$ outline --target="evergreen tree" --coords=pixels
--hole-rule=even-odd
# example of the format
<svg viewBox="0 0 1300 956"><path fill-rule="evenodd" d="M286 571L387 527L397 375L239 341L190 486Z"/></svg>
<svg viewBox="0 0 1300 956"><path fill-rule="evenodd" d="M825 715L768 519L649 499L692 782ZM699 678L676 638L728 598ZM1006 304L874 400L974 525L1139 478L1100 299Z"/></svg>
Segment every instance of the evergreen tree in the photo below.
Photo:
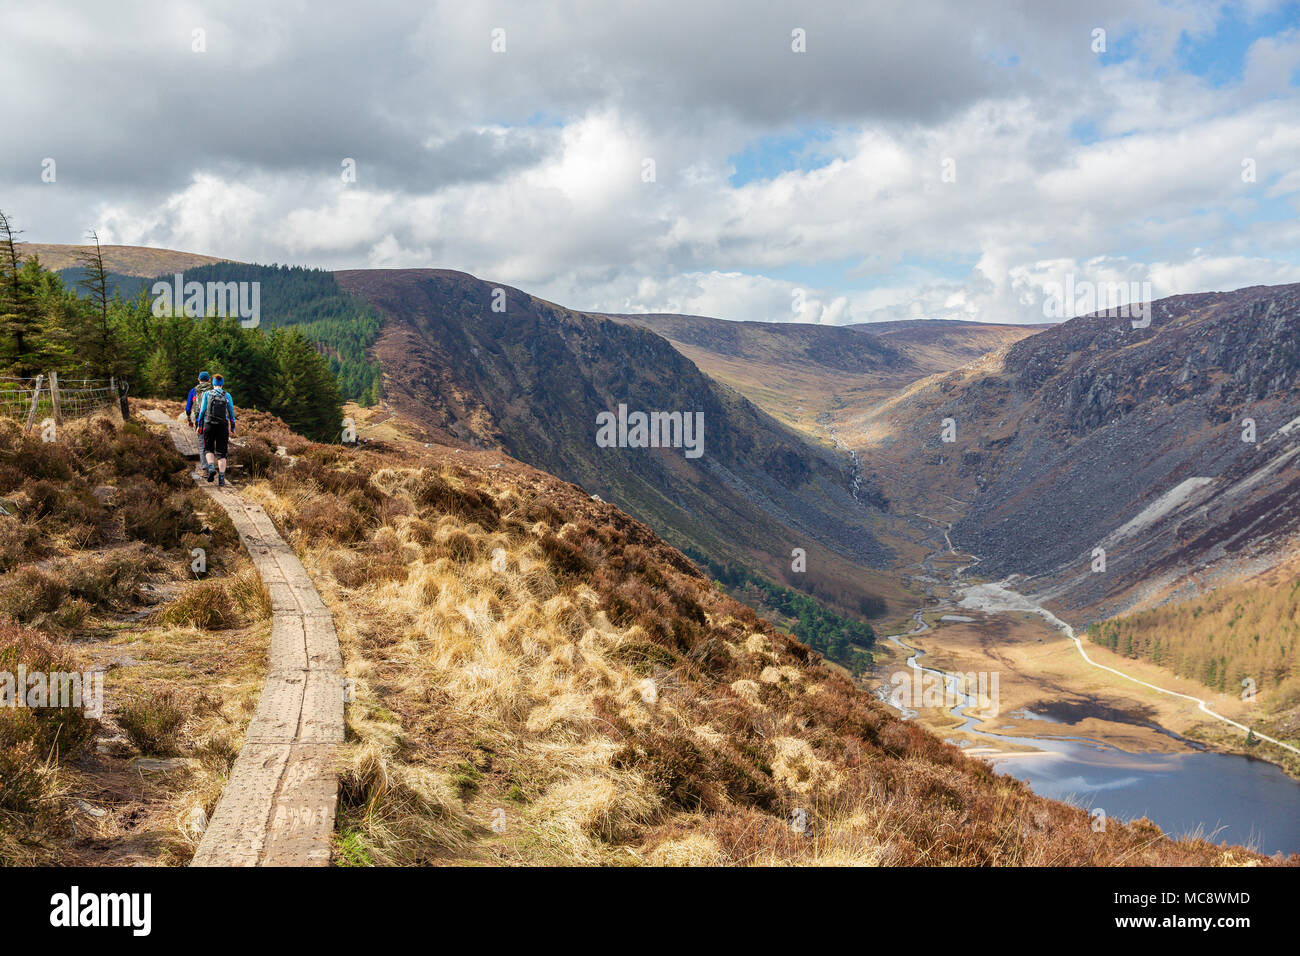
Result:
<svg viewBox="0 0 1300 956"><path fill-rule="evenodd" d="M317 441L335 441L342 428L340 388L326 361L298 328L275 329L270 338L276 362L274 377L275 386L270 409L298 432Z"/></svg>
<svg viewBox="0 0 1300 956"><path fill-rule="evenodd" d="M134 299L121 304L122 319L121 328L122 345L132 368L142 369L159 344L158 336L161 331L160 325L165 320L152 315L152 306L146 287L142 285ZM175 352L169 349L168 353L174 361L176 357Z"/></svg>
<svg viewBox="0 0 1300 956"><path fill-rule="evenodd" d="M140 373L142 391L146 394L167 396L179 394L184 389L178 378L177 370L172 356L164 345L159 345L145 362Z"/></svg>
<svg viewBox="0 0 1300 956"><path fill-rule="evenodd" d="M34 328L33 344L30 351L34 366L41 370L64 373L78 366L71 329L76 327L81 303L75 292L66 288L58 275L44 269L34 255L23 262L23 280L34 293L37 305L37 318Z"/></svg>
<svg viewBox="0 0 1300 956"><path fill-rule="evenodd" d="M244 329L236 316L220 317L211 314L197 325L195 336L195 352L198 357L197 365L187 377L191 378L201 369L224 376L242 406L266 409L271 408L276 374L275 360L267 337L258 330Z"/></svg>
<svg viewBox="0 0 1300 956"><path fill-rule="evenodd" d="M39 332L42 324L41 307L32 279L33 271L25 268L16 248L16 238L20 231L15 229L6 215L0 210L0 369L21 377L30 377L44 370L41 366Z"/></svg>

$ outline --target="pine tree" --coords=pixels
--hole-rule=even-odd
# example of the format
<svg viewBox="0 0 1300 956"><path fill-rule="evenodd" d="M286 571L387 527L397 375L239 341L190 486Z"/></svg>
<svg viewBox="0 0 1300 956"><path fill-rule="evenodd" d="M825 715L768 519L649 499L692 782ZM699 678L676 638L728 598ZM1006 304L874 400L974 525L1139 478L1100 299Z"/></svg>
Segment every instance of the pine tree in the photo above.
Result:
<svg viewBox="0 0 1300 956"><path fill-rule="evenodd" d="M176 368L165 346L160 346L149 355L141 370L143 394L159 396L169 396L180 392Z"/></svg>
<svg viewBox="0 0 1300 956"><path fill-rule="evenodd" d="M341 413L342 402L337 381L330 371L328 363L298 329L276 329L271 336L276 363L275 386L270 409L298 432L317 441L332 441L338 438L342 426Z"/></svg>
<svg viewBox="0 0 1300 956"><path fill-rule="evenodd" d="M39 275L39 264L34 273L25 266L16 248L16 238L20 231L14 229L8 217L0 210L0 368L18 376L29 377L42 372L40 332L42 324L41 307L32 278L33 274Z"/></svg>
<svg viewBox="0 0 1300 956"><path fill-rule="evenodd" d="M23 280L33 292L36 300L36 320L30 340L32 344L30 351L33 366L41 370L52 370L63 373L76 367L77 363L70 328L75 326L81 305L76 293L65 288L59 275L44 269L33 255L23 262Z"/></svg>
<svg viewBox="0 0 1300 956"><path fill-rule="evenodd" d="M132 368L143 369L160 342L161 325L167 320L152 315L152 302L146 286L142 285L135 299L121 304L122 319L120 332L122 346ZM169 350L168 354L175 361L174 350Z"/></svg>

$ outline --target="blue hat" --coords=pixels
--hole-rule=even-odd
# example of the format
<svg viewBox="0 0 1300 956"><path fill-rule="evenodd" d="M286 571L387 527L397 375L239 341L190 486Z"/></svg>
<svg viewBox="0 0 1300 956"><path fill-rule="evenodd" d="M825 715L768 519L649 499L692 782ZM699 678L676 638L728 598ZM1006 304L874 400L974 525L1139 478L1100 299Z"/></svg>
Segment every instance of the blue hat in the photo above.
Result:
<svg viewBox="0 0 1300 956"><path fill-rule="evenodd" d="M224 379L222 375L219 374L214 377L213 381L215 385L220 385L224 383Z"/></svg>
<svg viewBox="0 0 1300 956"><path fill-rule="evenodd" d="M198 377L199 381L207 381L211 378L207 371L201 371Z"/></svg>

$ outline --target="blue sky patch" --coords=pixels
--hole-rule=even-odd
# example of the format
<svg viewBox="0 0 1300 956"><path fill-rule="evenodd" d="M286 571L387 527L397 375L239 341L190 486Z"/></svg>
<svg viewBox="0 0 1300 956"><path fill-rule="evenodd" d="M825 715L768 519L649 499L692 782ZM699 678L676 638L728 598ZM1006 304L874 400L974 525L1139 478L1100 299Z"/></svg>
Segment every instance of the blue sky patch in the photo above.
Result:
<svg viewBox="0 0 1300 956"><path fill-rule="evenodd" d="M1185 33L1181 36L1176 51L1178 63L1182 70L1202 78L1217 88L1241 81L1247 53L1251 45L1262 37L1272 36L1300 26L1300 2L1286 2L1275 10L1252 18L1238 5L1223 6L1213 33L1195 36Z"/></svg>
<svg viewBox="0 0 1300 956"><path fill-rule="evenodd" d="M826 152L825 145L831 140L831 131L826 128L808 128L789 134L763 137L752 143L743 150L728 157L728 162L735 168L728 182L735 188L752 182L772 179L783 173L797 170L807 172L829 164L835 157Z"/></svg>

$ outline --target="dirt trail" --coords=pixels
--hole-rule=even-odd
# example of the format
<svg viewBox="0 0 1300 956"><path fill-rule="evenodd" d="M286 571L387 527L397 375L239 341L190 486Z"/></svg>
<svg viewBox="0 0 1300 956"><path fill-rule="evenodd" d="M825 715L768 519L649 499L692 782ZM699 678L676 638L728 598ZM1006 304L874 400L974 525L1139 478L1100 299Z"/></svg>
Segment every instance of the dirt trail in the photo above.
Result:
<svg viewBox="0 0 1300 956"><path fill-rule="evenodd" d="M1155 685L1092 659L1088 654L1072 626L1057 617L1038 603L1001 583L986 583L961 589L959 605L991 613L1007 611L1020 611L1039 614L1051 625L1061 631L1071 640L1086 663L1154 691L1194 702L1200 711L1248 734L1253 733L1258 739L1298 754L1300 750L1294 746L1262 733L1212 710L1204 699Z"/></svg>
<svg viewBox="0 0 1300 956"><path fill-rule="evenodd" d="M948 585L955 591L956 607L975 609L987 614L1021 612L1037 614L1072 641L1079 654L1087 664L1154 691L1194 702L1200 711L1250 735L1252 729L1213 710L1204 699L1155 685L1092 659L1071 625L1057 617L1041 605L1002 582L961 586L959 582L962 574L980 561L973 554L971 563L951 571ZM929 629L921 617L925 613L952 608L952 602L940 599L935 603L918 610L914 618L917 626L907 633L888 636L890 641L915 653L919 650L900 639ZM931 523L942 533L949 554L958 555L949 535L952 526L919 514L915 515ZM1253 731L1255 738L1300 755L1299 748L1257 731ZM933 576L938 573L931 561L939 552L935 552L923 559L920 565L926 575ZM927 584L926 596L936 601L934 589ZM953 715L965 717L965 713ZM908 662L915 666L914 659Z"/></svg>
<svg viewBox="0 0 1300 956"><path fill-rule="evenodd" d="M242 748L191 866L303 866L328 864L338 795L335 749L344 739L342 656L331 616L303 567L261 507L247 502L229 486L221 488L200 480L199 484L230 516L270 595L273 617L267 679ZM144 413L149 421L167 426L176 449L188 458L199 451L193 430L153 409Z"/></svg>

